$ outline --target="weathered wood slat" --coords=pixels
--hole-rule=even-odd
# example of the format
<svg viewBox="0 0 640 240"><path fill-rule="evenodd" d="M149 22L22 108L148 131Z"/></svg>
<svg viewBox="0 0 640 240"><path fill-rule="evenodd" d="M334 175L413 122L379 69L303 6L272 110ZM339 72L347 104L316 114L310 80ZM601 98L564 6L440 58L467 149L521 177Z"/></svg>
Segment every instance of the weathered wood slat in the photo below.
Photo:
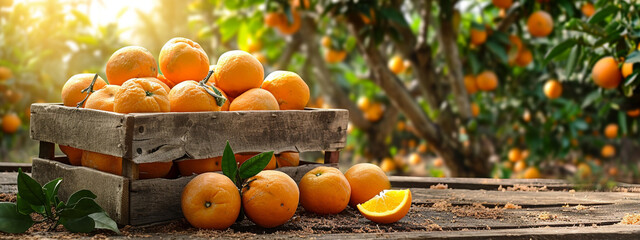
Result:
<svg viewBox="0 0 640 240"><path fill-rule="evenodd" d="M162 161L167 161L182 158L202 159L221 155L228 139L235 152L258 152L273 151L277 152L292 151L302 152L307 151L335 151L344 147L346 142L346 132L348 120L348 110L333 110L313 109L315 110L287 111L217 112L154 114L133 114L135 118L133 145L133 162L140 163Z"/></svg>
<svg viewBox="0 0 640 240"><path fill-rule="evenodd" d="M392 176L388 177L392 183L392 186L402 188L428 188L433 185L442 184L447 184L449 188L462 189L473 189L496 190L501 186L505 188L511 186L518 185L522 185L538 187L542 187L546 186L548 190L569 190L574 188L574 185L565 180L557 179L505 179L483 178L448 178L426 177L393 176Z"/></svg>
<svg viewBox="0 0 640 240"><path fill-rule="evenodd" d="M128 209L129 197L129 180L123 177L99 171L84 167L72 166L49 160L33 158L33 178L42 184L59 177L63 178L59 191L59 195L61 199L66 200L73 193L79 190L86 189L92 191L97 197L96 201L118 224L128 224L129 208Z"/></svg>
<svg viewBox="0 0 640 240"><path fill-rule="evenodd" d="M59 104L41 104L37 103L31 105L31 123L30 128L31 138L35 140L69 146L115 156L124 156L125 152L125 132L124 123L125 115L103 111L88 109L81 109L70 107L66 107Z"/></svg>
<svg viewBox="0 0 640 240"><path fill-rule="evenodd" d="M0 162L0 172L17 172L19 168L22 169L23 172L31 172L31 167L32 167L31 163L24 163L4 162Z"/></svg>

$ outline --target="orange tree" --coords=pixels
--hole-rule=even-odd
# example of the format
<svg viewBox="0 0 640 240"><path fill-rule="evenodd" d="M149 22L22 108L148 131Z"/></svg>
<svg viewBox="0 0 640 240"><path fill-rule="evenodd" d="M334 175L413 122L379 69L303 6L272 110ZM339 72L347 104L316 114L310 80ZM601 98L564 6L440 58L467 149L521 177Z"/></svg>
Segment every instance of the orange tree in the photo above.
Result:
<svg viewBox="0 0 640 240"><path fill-rule="evenodd" d="M410 130L409 136L424 140L440 155L453 175L472 177L487 176L510 177L516 172L525 177L569 173L601 173L604 165L612 176L618 173L615 165L622 163L634 165L629 153L615 154L619 146L636 146L638 106L634 92L639 79L634 63L640 61L636 47L639 30L633 25L640 19L636 12L639 5L621 1L555 1L533 0L453 1L449 0L429 1L388 0L384 1L298 1L274 0L270 1L247 1L223 5L218 1L210 1L214 7L229 10L234 14L219 14L217 20L221 41L227 43L235 41L241 49L248 49L251 42L262 43L256 52L266 53L267 69L290 68L297 69L313 88L313 97L323 96L335 107L349 109L352 126L356 128L349 137L363 140L363 147L374 157L381 158L398 153L389 144L399 134L393 132L400 124ZM614 138L604 138L601 133L610 122L620 126ZM510 163L508 154L513 149L520 149L523 153L514 154ZM605 57L612 57L600 65L595 62ZM638 175L635 166L628 173Z"/></svg>

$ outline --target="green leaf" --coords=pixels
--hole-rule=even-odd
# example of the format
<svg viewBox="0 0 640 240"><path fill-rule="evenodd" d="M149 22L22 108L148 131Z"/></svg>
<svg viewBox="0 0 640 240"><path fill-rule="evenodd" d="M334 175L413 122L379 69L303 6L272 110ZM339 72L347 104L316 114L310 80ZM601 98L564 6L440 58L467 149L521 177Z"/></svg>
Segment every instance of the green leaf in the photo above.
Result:
<svg viewBox="0 0 640 240"><path fill-rule="evenodd" d="M68 200L66 204L67 206L72 207L77 203L83 198L87 198L94 199L98 197L90 191L88 190L79 190L71 195Z"/></svg>
<svg viewBox="0 0 640 240"><path fill-rule="evenodd" d="M231 179L234 183L237 183L236 178L238 170L237 163L235 158L234 153L230 145L229 141L227 141L223 154L221 166L224 175Z"/></svg>
<svg viewBox="0 0 640 240"><path fill-rule="evenodd" d="M96 229L105 229L110 230L117 233L121 233L120 232L115 221L110 218L105 212L100 212L96 213L93 213L87 216L94 220Z"/></svg>
<svg viewBox="0 0 640 240"><path fill-rule="evenodd" d="M573 125L576 129L581 130L587 130L588 126L588 125L584 120L578 119L573 122Z"/></svg>
<svg viewBox="0 0 640 240"><path fill-rule="evenodd" d="M385 17L388 19L397 23L404 27L409 27L409 25L404 17L401 12L394 8L381 8L379 12Z"/></svg>
<svg viewBox="0 0 640 240"><path fill-rule="evenodd" d="M59 221L65 228L66 229L71 232L88 233L94 230L95 228L95 223L93 219L91 217L87 216L80 216L82 217L73 218L65 217L61 217Z"/></svg>
<svg viewBox="0 0 640 240"><path fill-rule="evenodd" d="M565 52L569 49L574 45L577 44L577 40L573 39L567 39L553 48L545 55L544 62L547 63L552 59L560 55Z"/></svg>
<svg viewBox="0 0 640 240"><path fill-rule="evenodd" d="M571 74L572 74L575 67L579 61L581 57L582 50L582 46L580 44L576 44L572 49L569 56L565 71L566 71L567 78L570 78Z"/></svg>
<svg viewBox="0 0 640 240"><path fill-rule="evenodd" d="M498 43L490 40L486 42L486 44L489 50L497 56L503 63L507 63L508 62L508 58L507 53L504 47Z"/></svg>
<svg viewBox="0 0 640 240"><path fill-rule="evenodd" d="M592 104L595 100L600 98L601 97L601 93L597 90L590 93L590 94L585 97L583 102L581 106L583 109L587 107Z"/></svg>
<svg viewBox="0 0 640 240"><path fill-rule="evenodd" d="M82 198L74 205L64 209L57 214L62 217L69 218L78 218L89 215L89 214L104 211L95 201L94 199L88 198Z"/></svg>
<svg viewBox="0 0 640 240"><path fill-rule="evenodd" d="M589 24L594 24L599 23L599 22L604 20L607 17L617 12L618 11L618 7L614 4L612 4L596 12L588 21Z"/></svg>
<svg viewBox="0 0 640 240"><path fill-rule="evenodd" d="M622 135L626 135L628 134L628 130L627 117L625 112L623 111L618 111L618 118L620 129L622 133Z"/></svg>
<svg viewBox="0 0 640 240"><path fill-rule="evenodd" d="M44 192L45 192L46 199L53 205L57 204L56 203L55 201L56 199L55 198L57 195L60 184L62 180L62 178L58 178L49 182L42 187Z"/></svg>
<svg viewBox="0 0 640 240"><path fill-rule="evenodd" d="M261 171L268 165L271 160L273 155L273 151L269 152L261 153L257 155L252 157L246 161L240 166L239 173L241 179L247 179L257 174Z"/></svg>
<svg viewBox="0 0 640 240"><path fill-rule="evenodd" d="M18 188L18 194L31 205L46 205L47 201L46 197L40 184L38 183L32 178L23 172L19 169L17 182Z"/></svg>
<svg viewBox="0 0 640 240"><path fill-rule="evenodd" d="M0 231L8 233L22 233L26 231L33 225L33 221L29 215L22 214L18 212L16 203L0 202Z"/></svg>
<svg viewBox="0 0 640 240"><path fill-rule="evenodd" d="M625 63L635 63L640 62L640 51L634 51L628 55L627 56L625 59Z"/></svg>
<svg viewBox="0 0 640 240"><path fill-rule="evenodd" d="M18 213L19 211L22 215L23 214L27 215L34 212L34 210L28 202L20 197L20 195L17 195L16 202Z"/></svg>

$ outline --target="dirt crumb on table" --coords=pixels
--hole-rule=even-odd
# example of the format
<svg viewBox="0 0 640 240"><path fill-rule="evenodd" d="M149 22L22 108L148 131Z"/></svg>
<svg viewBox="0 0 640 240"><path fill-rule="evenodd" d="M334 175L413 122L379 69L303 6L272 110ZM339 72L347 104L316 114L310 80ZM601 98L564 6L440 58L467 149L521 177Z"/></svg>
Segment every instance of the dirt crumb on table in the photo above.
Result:
<svg viewBox="0 0 640 240"><path fill-rule="evenodd" d="M436 185L432 185L431 184L430 189L448 189L448 185L446 184L439 183Z"/></svg>
<svg viewBox="0 0 640 240"><path fill-rule="evenodd" d="M440 201L435 203L432 207L435 211L445 211L453 213L455 216L453 217L471 217L481 219L499 219L503 217L503 209L499 208L488 208L480 203L473 203L472 205L454 206L450 203L446 201Z"/></svg>
<svg viewBox="0 0 640 240"><path fill-rule="evenodd" d="M498 188L498 191L504 191L502 192L509 191L518 191L535 192L546 191L550 191L547 187L547 186L538 187L525 185L519 184L514 184L514 186L513 187L509 186L506 188L504 188L501 184Z"/></svg>
<svg viewBox="0 0 640 240"><path fill-rule="evenodd" d="M521 209L522 207L522 206L508 202L508 203L504 205L504 209Z"/></svg>
<svg viewBox="0 0 640 240"><path fill-rule="evenodd" d="M0 193L0 202L16 202L16 194L12 193Z"/></svg>
<svg viewBox="0 0 640 240"><path fill-rule="evenodd" d="M547 212L543 212L538 215L538 219L546 221L551 220L557 219L557 215L554 215Z"/></svg>
<svg viewBox="0 0 640 240"><path fill-rule="evenodd" d="M640 214L631 214L627 213L623 218L621 222L620 222L621 224L634 225L640 225Z"/></svg>

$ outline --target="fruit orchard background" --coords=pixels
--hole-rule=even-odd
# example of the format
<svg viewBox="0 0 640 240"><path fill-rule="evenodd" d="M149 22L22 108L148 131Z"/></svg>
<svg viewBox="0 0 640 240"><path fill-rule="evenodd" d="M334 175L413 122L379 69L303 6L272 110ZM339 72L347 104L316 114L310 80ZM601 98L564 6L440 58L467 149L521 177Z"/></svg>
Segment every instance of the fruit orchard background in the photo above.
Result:
<svg viewBox="0 0 640 240"><path fill-rule="evenodd" d="M0 0L0 111L3 127L0 136L0 161L27 162L37 153L37 144L29 139L29 104L37 102L60 102L60 88L69 77L78 72L99 73L103 78L106 61L115 50L127 45L141 45L157 56L163 43L178 35L199 42L213 61L226 51L238 48L252 53L265 65L265 74L280 69L292 70L300 74L313 91L308 107L347 108L351 119L347 144L340 161L347 166L359 162L375 162L390 174L432 176L497 177L501 178L530 177L568 178L576 181L595 182L604 187L612 180L635 182L640 181L638 145L638 71L633 63L640 61L637 47L640 36L638 3L631 1L514 0L510 1L431 1L387 0L380 1L278 0L217 1L213 0L171 1L151 1L120 9L116 16L105 20L92 8L115 10L110 4L124 5L127 1L64 1L60 0L24 1ZM595 84L592 73L607 81L622 73L621 82L612 86ZM611 56L610 66L594 68L596 61ZM319 155L308 154L305 158L315 158ZM549 14L541 17L540 10Z"/></svg>

